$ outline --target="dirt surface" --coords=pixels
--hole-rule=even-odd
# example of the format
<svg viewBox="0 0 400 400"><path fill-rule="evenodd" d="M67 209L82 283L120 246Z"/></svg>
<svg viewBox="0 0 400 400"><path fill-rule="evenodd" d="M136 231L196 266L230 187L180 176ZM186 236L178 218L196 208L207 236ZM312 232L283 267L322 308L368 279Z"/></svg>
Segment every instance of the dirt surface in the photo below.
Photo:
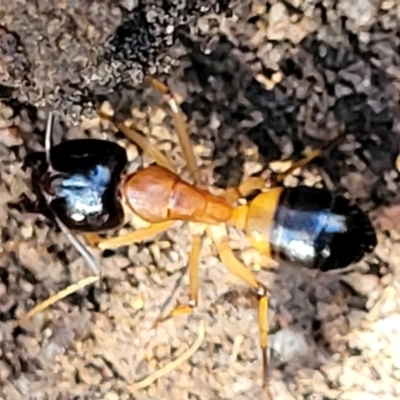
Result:
<svg viewBox="0 0 400 400"><path fill-rule="evenodd" d="M81 291L34 318L24 329L15 329L15 319L50 294L89 274L88 268L53 223L37 216L22 214L6 205L30 191L29 172L22 169L23 157L31 150L42 149L46 112L57 109L56 141L85 136L115 139L127 148L132 169L147 165L151 162L123 137L101 129L93 108L107 99L121 116L127 116L132 106L135 117L159 148L167 152L184 176L188 176L170 120L153 91L140 89L144 75L152 73L171 86L182 101L203 175L217 187L233 186L246 176L266 169L271 161L298 158L307 146L319 147L343 132L350 134L342 144L309 166L302 174L285 182L326 186L353 199L374 218L380 243L372 255L338 275L285 267L270 271L260 270L257 258L250 250L238 253L271 291L271 388L274 399L386 400L400 398L400 263L399 154L400 42L400 6L397 1L351 0L221 1L184 0L156 1L34 1L16 0L0 3L0 217L2 242L0 249L0 399L51 399L265 399L260 386L261 367L255 301L243 284L226 272L209 241L205 241L202 252L200 305L195 313L150 329L165 303L186 300L188 279L184 273L191 239L186 226L179 226L149 242L112 251L92 251L103 267L103 285ZM144 390L133 392L128 387L182 353L195 340L200 319L206 321L206 337L199 351L186 363ZM236 245L241 237L233 234Z"/></svg>

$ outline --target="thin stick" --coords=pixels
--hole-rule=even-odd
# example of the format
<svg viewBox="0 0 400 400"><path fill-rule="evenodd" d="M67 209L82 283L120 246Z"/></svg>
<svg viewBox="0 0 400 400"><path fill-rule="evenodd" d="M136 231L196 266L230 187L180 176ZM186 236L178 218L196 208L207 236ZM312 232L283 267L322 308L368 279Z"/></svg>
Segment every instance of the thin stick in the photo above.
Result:
<svg viewBox="0 0 400 400"><path fill-rule="evenodd" d="M131 393L144 388L150 385L157 380L166 375L178 367L193 356L201 346L205 338L205 321L201 320L198 327L198 336L196 340L191 347L180 356L160 369L154 373L147 377L142 380L130 385L128 389Z"/></svg>

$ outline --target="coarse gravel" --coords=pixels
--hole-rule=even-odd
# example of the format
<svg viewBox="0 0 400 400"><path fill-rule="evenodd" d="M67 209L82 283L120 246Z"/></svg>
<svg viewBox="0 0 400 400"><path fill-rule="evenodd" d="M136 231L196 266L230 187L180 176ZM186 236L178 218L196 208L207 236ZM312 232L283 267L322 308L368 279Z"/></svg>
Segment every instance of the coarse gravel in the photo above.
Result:
<svg viewBox="0 0 400 400"><path fill-rule="evenodd" d="M181 317L150 329L165 302L186 301L188 280L184 273L191 240L186 226L178 226L154 240L113 251L91 250L103 267L103 285L81 291L34 318L24 329L15 329L14 319L49 295L89 274L88 268L51 221L8 207L23 193L30 193L29 171L23 169L23 159L29 151L42 149L46 114L51 109L58 111L54 141L80 137L109 138L127 147L131 170L151 164L125 137L101 128L93 110L107 99L120 117L133 117L158 147L168 153L184 177L188 177L171 121L154 91L142 87L143 78L150 73L168 84L180 98L202 173L210 183L222 189L269 167L279 168L300 156L305 148L322 146L342 132L349 133L345 141L295 176L287 179L286 184L323 185L352 199L373 218L380 240L375 252L347 271L331 274L284 266L276 270L260 270L256 253L239 247L243 240L237 231L231 234L241 258L271 290L271 391L275 400L390 400L400 398L400 235L399 154L400 46L400 4L394 0L270 0L207 0L41 1L16 0L0 2L0 321L0 400L79 399L175 399L264 399L260 385L261 359L254 297L239 280L226 273L208 239L203 244L201 263L201 289L198 309L190 317ZM196 338L199 319L206 320L206 338L200 349L188 362L142 391L130 392L128 384L141 379L184 351Z"/></svg>

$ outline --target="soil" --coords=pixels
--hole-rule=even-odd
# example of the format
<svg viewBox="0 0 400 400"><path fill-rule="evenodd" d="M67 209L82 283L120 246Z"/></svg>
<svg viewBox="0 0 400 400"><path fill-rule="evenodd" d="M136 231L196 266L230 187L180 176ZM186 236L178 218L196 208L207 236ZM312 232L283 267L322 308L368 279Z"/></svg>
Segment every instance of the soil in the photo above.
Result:
<svg viewBox="0 0 400 400"><path fill-rule="evenodd" d="M353 200L372 217L380 241L374 252L343 272L323 273L285 265L273 270L260 269L260 259L251 250L239 249L238 254L270 291L270 380L273 399L391 400L400 397L400 264L399 127L400 71L400 5L395 0L252 1L204 0L40 1L17 0L0 3L0 319L0 400L120 399L265 399L261 386L261 367L255 298L242 282L227 273L209 239L204 240L201 256L201 282L199 304L194 313L151 327L162 310L188 298L187 259L191 241L187 225L181 224L149 241L111 251L90 250L102 267L102 283L80 291L33 318L24 328L16 328L15 320L45 297L90 274L89 268L53 222L37 214L25 213L9 206L24 194L33 196L29 172L23 165L27 153L42 149L48 110L56 111L55 142L84 136L115 140L127 148L131 171L153 162L120 134L116 134L97 119L95 109L105 100L111 104L118 118L132 117L157 147L168 154L184 178L189 177L170 118L156 92L142 85L144 77L151 74L169 85L181 101L202 175L215 187L224 188L235 185L253 173L279 168L300 157L307 148L319 148L342 133L348 134L343 142L285 181L287 185L307 184L326 187ZM183 353L196 339L200 320L206 323L206 336L197 352L178 368L140 391L130 386ZM232 244L240 247L242 236L232 231Z"/></svg>

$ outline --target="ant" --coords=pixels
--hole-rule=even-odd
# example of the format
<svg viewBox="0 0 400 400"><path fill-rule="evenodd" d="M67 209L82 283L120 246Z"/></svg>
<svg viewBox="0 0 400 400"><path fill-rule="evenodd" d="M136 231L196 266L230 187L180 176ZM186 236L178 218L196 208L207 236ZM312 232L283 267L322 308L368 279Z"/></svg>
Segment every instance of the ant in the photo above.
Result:
<svg viewBox="0 0 400 400"><path fill-rule="evenodd" d="M114 117L98 111L99 116L111 122L155 161L153 165L124 176L127 159L125 150L113 141L90 139L80 139L65 141L55 146L51 145L52 117L50 113L46 130L45 151L37 154L37 163L33 170L33 184L60 227L87 261L95 275L70 286L39 304L19 319L20 325L36 314L81 288L99 281L99 268L84 245L72 235L71 231L83 233L88 243L104 250L128 245L145 240L166 231L177 221L188 222L193 235L192 245L188 261L190 296L189 304L176 306L167 316L158 318L155 325L170 318L190 313L197 304L199 285L198 267L203 234L210 235L222 262L228 269L256 292L258 299L260 342L262 351L263 387L268 387L268 302L267 289L234 254L228 243L227 225L244 230L253 246L271 261L266 267L282 262L323 271L340 269L358 261L373 250L377 243L376 234L368 216L357 206L342 196L334 196L329 190L304 186L284 187L283 180L296 169L301 168L343 139L343 134L323 148L312 151L274 179L266 180L260 177L250 177L238 186L226 189L222 195L213 194L210 188L203 188L184 117L174 96L167 86L153 78L147 78L148 83L160 92L171 111L183 155L193 179L193 185L178 176L170 160L154 146L134 127L121 122L115 122ZM120 228L127 212L132 212L148 223L147 227L112 238L102 238L97 234Z"/></svg>

